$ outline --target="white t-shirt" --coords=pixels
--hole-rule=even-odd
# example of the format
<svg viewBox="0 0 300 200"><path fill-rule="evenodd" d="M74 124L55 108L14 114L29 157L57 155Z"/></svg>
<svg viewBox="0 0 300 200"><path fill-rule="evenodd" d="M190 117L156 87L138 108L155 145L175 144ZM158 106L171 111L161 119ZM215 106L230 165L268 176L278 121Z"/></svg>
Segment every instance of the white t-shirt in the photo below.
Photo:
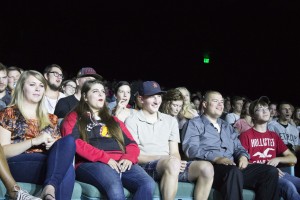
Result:
<svg viewBox="0 0 300 200"><path fill-rule="evenodd" d="M65 94L64 94L60 92L59 91L59 95L57 99L52 99L48 97L45 94L45 106L47 107L48 113L53 114L54 114L55 107L59 99L66 97Z"/></svg>

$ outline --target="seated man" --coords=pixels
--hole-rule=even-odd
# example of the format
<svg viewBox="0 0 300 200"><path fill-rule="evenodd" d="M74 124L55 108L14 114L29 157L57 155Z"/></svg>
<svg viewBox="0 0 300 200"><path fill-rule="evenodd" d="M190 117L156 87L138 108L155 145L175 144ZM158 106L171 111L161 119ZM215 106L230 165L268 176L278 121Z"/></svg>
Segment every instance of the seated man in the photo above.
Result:
<svg viewBox="0 0 300 200"><path fill-rule="evenodd" d="M249 112L252 118L254 123L254 127L246 131L240 135L241 143L249 153L251 158L249 162L252 163L257 163L271 165L275 167L282 163L288 164L291 163L295 164L297 161L296 157L287 147L283 142L281 138L275 132L267 130L267 125L270 118L270 113L268 105L269 99L266 97L262 97L257 100L253 101L250 105ZM278 169L280 178L279 179L279 186L280 196L287 200L295 200L300 199L299 190L300 192L300 179L287 173L283 173L280 169Z"/></svg>
<svg viewBox="0 0 300 200"><path fill-rule="evenodd" d="M204 161L194 161L192 162L182 161L179 153L178 144L180 142L179 133L179 128L177 120L171 116L158 111L163 99L161 95L163 92L157 82L151 81L145 81L142 85L139 91L139 97L142 107L136 114L130 116L126 119L125 123L140 148L140 154L138 158L138 162L145 170L145 171L157 181L160 181L160 187L163 200L174 200L178 186L178 180L184 182L195 182L194 199L208 199L213 180L213 167L210 162Z"/></svg>
<svg viewBox="0 0 300 200"><path fill-rule="evenodd" d="M256 193L256 199L265 200L273 200L280 199L277 190L278 176L278 172L275 167L268 165L252 164L248 165L249 155L238 139L238 134L231 125L220 118L224 108L224 101L222 95L216 91L208 91L205 95L202 104L204 111L203 115L194 118L184 125L183 132L183 149L188 158L195 160L206 160L212 162L214 167L214 178L213 187L217 189L221 192L223 199L234 200L244 199L242 193L243 188L253 189Z"/></svg>

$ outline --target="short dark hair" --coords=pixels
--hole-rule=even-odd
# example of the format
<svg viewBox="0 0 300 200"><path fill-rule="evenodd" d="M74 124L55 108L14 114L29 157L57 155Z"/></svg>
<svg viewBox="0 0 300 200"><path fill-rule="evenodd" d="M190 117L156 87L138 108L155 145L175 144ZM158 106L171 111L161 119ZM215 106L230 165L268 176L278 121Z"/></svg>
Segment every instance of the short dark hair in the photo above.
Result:
<svg viewBox="0 0 300 200"><path fill-rule="evenodd" d="M52 69L52 68L57 67L58 68L63 72L62 68L58 65L56 64L51 64L47 66L44 68L43 74L45 74L49 73Z"/></svg>

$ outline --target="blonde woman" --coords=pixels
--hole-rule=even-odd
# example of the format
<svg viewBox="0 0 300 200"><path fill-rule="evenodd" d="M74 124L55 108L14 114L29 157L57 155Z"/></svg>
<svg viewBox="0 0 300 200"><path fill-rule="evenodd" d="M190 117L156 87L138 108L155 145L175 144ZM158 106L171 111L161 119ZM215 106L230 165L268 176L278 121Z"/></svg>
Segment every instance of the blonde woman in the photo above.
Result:
<svg viewBox="0 0 300 200"><path fill-rule="evenodd" d="M182 129L183 126L187 120L194 118L194 117L199 116L199 113L194 109L192 104L191 103L190 93L188 89L185 87L177 87L177 89L181 92L184 97L184 102L183 111L181 115L179 115L179 120L180 118L179 125L179 129Z"/></svg>
<svg viewBox="0 0 300 200"><path fill-rule="evenodd" d="M19 182L25 182L43 185L43 189L41 194L41 198L47 200L54 200L52 199L62 200L71 199L75 178L74 168L72 164L75 153L75 145L74 138L70 137L61 138L60 132L57 125L58 120L57 116L48 113L44 104L45 92L47 85L46 81L41 73L33 70L29 70L22 73L14 91L11 104L6 108L0 112L0 142L3 147L4 153L8 159L9 168L15 180Z"/></svg>

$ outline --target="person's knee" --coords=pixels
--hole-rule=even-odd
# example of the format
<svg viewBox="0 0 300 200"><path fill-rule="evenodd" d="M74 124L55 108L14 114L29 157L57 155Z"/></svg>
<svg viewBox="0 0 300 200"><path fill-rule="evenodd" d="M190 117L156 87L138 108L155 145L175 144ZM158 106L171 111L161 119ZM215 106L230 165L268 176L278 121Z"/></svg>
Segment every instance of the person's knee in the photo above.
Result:
<svg viewBox="0 0 300 200"><path fill-rule="evenodd" d="M178 176L179 172L180 172L181 162L178 158L172 157L170 158L169 159L165 165L165 173L168 173L170 175Z"/></svg>
<svg viewBox="0 0 300 200"><path fill-rule="evenodd" d="M192 167L196 168L192 171L195 171L199 173L199 177L203 177L205 178L212 179L214 176L214 170L213 166L210 162L202 161L195 161L194 166Z"/></svg>
<svg viewBox="0 0 300 200"><path fill-rule="evenodd" d="M282 188L286 188L287 189L292 188L290 189L295 188L294 184L290 181L289 181L283 178L280 178L278 182L279 187Z"/></svg>
<svg viewBox="0 0 300 200"><path fill-rule="evenodd" d="M275 167L270 165L266 165L267 168L266 169L267 174L271 176L278 176L278 169Z"/></svg>
<svg viewBox="0 0 300 200"><path fill-rule="evenodd" d="M143 186L143 191L147 191L153 193L153 191L154 191L156 186L156 182L151 178L152 179L148 179L147 182L144 182L142 188Z"/></svg>
<svg viewBox="0 0 300 200"><path fill-rule="evenodd" d="M122 184L108 184L110 185L103 186L110 200L111 198L114 199L124 199L124 190Z"/></svg>
<svg viewBox="0 0 300 200"><path fill-rule="evenodd" d="M75 140L73 136L71 135L67 135L69 136L65 136L64 139L65 140L64 143L69 147L75 147Z"/></svg>
<svg viewBox="0 0 300 200"><path fill-rule="evenodd" d="M234 176L243 177L243 175L241 171L238 167L234 166L232 166L228 172L228 174L230 174Z"/></svg>

